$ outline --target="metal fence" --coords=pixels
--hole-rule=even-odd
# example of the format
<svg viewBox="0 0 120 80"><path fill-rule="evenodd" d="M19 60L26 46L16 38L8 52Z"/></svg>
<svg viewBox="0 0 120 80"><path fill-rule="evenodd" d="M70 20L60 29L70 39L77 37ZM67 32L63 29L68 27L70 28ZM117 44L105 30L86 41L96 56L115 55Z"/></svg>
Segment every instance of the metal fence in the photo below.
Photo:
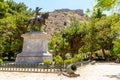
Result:
<svg viewBox="0 0 120 80"><path fill-rule="evenodd" d="M0 71L11 72L29 72L42 73L55 73L59 72L63 69L66 69L67 65L62 66L64 65L50 65L36 64L16 64L12 62L13 63L9 62L7 63L0 64ZM89 63L88 61L84 62L79 62L75 63L77 67L83 66Z"/></svg>
<svg viewBox="0 0 120 80"><path fill-rule="evenodd" d="M59 65L50 65L36 64L20 64L8 63L4 63L0 65L0 71L2 71L9 72L7 71L14 72L37 72L35 73L40 72L45 73L45 72L49 73L48 72L52 73L59 72L61 68L61 66Z"/></svg>

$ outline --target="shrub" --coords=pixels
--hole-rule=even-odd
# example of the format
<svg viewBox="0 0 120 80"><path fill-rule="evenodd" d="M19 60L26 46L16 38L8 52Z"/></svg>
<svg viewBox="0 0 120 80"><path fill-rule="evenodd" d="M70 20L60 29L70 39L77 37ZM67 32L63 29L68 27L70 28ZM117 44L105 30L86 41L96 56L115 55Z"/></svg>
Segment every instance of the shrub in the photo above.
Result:
<svg viewBox="0 0 120 80"><path fill-rule="evenodd" d="M60 65L64 62L63 61L61 57L62 56L56 56L54 59L55 64Z"/></svg>
<svg viewBox="0 0 120 80"><path fill-rule="evenodd" d="M46 66L51 65L52 62L49 60L45 60L43 61L44 65L48 65Z"/></svg>
<svg viewBox="0 0 120 80"><path fill-rule="evenodd" d="M117 57L120 58L120 54L117 54Z"/></svg>
<svg viewBox="0 0 120 80"><path fill-rule="evenodd" d="M73 62L72 59L66 59L65 61L64 59L64 64L67 65L71 64Z"/></svg>
<svg viewBox="0 0 120 80"><path fill-rule="evenodd" d="M2 58L1 60L0 58L0 64L4 63L3 62Z"/></svg>
<svg viewBox="0 0 120 80"><path fill-rule="evenodd" d="M74 57L73 59L72 57L72 62L74 63L79 61L79 58Z"/></svg>
<svg viewBox="0 0 120 80"><path fill-rule="evenodd" d="M78 54L74 56L73 61L74 62L81 61L82 59L82 55L80 54Z"/></svg>

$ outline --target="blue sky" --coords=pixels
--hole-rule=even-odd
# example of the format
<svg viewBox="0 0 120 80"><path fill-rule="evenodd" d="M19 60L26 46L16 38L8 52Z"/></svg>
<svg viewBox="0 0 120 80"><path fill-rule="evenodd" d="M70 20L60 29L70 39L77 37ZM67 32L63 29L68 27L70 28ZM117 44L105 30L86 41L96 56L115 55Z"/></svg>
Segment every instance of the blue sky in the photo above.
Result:
<svg viewBox="0 0 120 80"><path fill-rule="evenodd" d="M92 8L95 4L94 0L13 0L16 2L24 2L28 7L29 8L35 9L37 7L43 8L41 11L45 12L50 11L54 11L56 9L68 8L69 9L83 9L84 11L84 12L88 9L92 9Z"/></svg>

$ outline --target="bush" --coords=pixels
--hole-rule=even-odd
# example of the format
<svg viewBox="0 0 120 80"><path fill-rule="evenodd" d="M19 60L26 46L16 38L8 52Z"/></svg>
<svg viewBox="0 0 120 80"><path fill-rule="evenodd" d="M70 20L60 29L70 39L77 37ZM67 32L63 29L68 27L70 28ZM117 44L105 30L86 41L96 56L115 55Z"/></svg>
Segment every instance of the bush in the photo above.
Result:
<svg viewBox="0 0 120 80"><path fill-rule="evenodd" d="M46 66L51 65L52 62L49 60L45 60L43 61L44 65L48 65Z"/></svg>
<svg viewBox="0 0 120 80"><path fill-rule="evenodd" d="M81 61L82 59L82 55L80 54L78 54L74 56L73 61L74 62Z"/></svg>
<svg viewBox="0 0 120 80"><path fill-rule="evenodd" d="M117 54L117 57L120 58L120 54Z"/></svg>
<svg viewBox="0 0 120 80"><path fill-rule="evenodd" d="M120 43L120 42L116 41L112 42L114 43L113 50L114 53L116 54L120 54L120 45L119 47Z"/></svg>
<svg viewBox="0 0 120 80"><path fill-rule="evenodd" d="M63 61L61 57L62 56L56 56L54 59L55 64L60 65L64 62Z"/></svg>
<svg viewBox="0 0 120 80"><path fill-rule="evenodd" d="M1 60L0 58L0 64L4 63L3 62L2 58Z"/></svg>
<svg viewBox="0 0 120 80"><path fill-rule="evenodd" d="M64 59L64 64L67 65L71 64L72 63L73 63L72 59L66 59L65 61Z"/></svg>
<svg viewBox="0 0 120 80"><path fill-rule="evenodd" d="M73 59L72 57L72 62L74 63L79 61L79 58L74 57Z"/></svg>

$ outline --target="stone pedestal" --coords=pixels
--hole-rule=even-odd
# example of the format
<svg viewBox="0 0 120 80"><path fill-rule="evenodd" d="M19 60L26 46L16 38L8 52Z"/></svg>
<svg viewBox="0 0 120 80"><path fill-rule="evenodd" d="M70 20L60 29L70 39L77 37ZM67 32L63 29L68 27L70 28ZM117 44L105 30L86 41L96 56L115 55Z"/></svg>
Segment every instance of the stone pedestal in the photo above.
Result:
<svg viewBox="0 0 120 80"><path fill-rule="evenodd" d="M27 33L22 35L21 37L25 38L24 39L22 52L21 53L17 55L16 60L15 62L18 63L40 63L44 61L42 60L48 60L52 61L52 56L48 51L48 40L50 40L50 35L47 34L43 32L34 32L30 33Z"/></svg>

